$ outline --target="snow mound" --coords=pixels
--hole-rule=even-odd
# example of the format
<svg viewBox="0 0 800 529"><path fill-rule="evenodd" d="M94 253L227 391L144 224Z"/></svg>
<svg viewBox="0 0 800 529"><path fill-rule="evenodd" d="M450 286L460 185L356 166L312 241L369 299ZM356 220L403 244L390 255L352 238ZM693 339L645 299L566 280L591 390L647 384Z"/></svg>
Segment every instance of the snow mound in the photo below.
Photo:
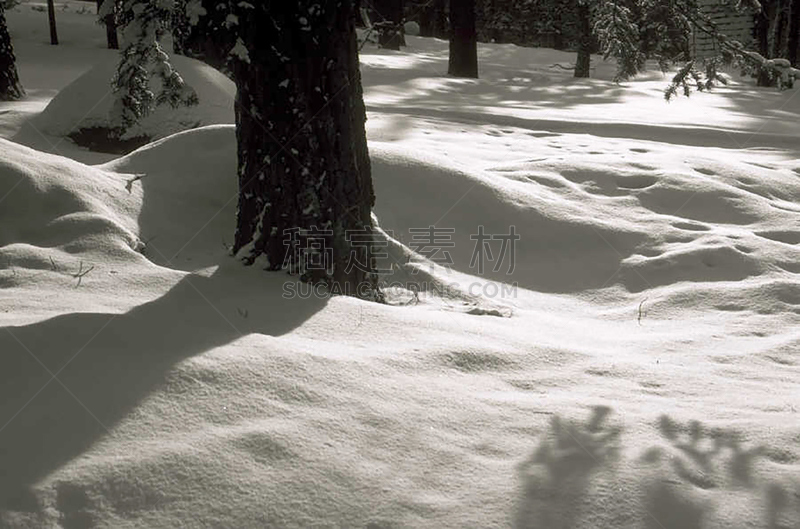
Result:
<svg viewBox="0 0 800 529"><path fill-rule="evenodd" d="M59 156L46 154L0 139L0 148L4 154L0 162L0 197L8 196L0 210L0 251L9 265L49 269L58 267L47 258L47 252L73 254L95 253L103 255L128 256L138 247L137 226L132 215L137 207L137 199L124 191L124 181L115 174L87 166Z"/></svg>
<svg viewBox="0 0 800 529"><path fill-rule="evenodd" d="M371 149L377 201L375 210L382 227L413 248L425 246L412 232L432 226L451 231L440 239L453 245L446 250L455 270L540 291L568 293L620 284L631 293L684 282L732 282L765 275L780 269L796 273L794 264L800 255L795 244L785 244L800 236L797 228L784 231L762 230L755 227L800 226L800 215L781 208L781 204L800 200L800 187L786 168L755 168L743 163L702 160L676 160L672 150L650 146L645 164L637 157L623 163L615 153L538 158L488 167L484 170L455 165L451 159L427 155L391 144L373 143ZM486 234L508 234L513 225L520 239L516 245L513 270L506 264L497 268L497 259L480 273L476 262L477 236L482 228ZM495 257L499 257L500 245L493 241ZM773 244L769 236L784 244Z"/></svg>
<svg viewBox="0 0 800 529"><path fill-rule="evenodd" d="M138 226L143 240L147 241L147 256L157 264L187 270L192 270L212 263L219 249L232 242L238 193L235 131L233 125L215 125L179 133L147 145L126 156L99 167L107 171L125 174L130 188L143 193L142 207L138 217Z"/></svg>
<svg viewBox="0 0 800 529"><path fill-rule="evenodd" d="M151 139L159 139L181 131L201 126L234 122L233 104L236 90L234 83L212 67L193 59L173 54L170 59L173 66L181 75L186 83L196 91L200 102L197 106L173 108L168 105L159 106L126 134L130 137L145 136ZM64 136L81 129L109 126L109 115L114 99L110 82L115 74L118 58L105 59L60 91L34 121L35 126L44 132L58 136Z"/></svg>

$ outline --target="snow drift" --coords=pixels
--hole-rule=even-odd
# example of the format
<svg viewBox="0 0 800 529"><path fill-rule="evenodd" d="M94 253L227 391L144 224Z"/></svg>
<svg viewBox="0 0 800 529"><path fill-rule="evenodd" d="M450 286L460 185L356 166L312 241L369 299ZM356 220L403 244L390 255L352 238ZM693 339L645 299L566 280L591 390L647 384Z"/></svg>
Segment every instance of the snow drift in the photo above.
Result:
<svg viewBox="0 0 800 529"><path fill-rule="evenodd" d="M173 54L170 59L173 66L181 75L186 83L196 91L200 102L197 106L172 108L168 105L161 105L125 134L129 137L144 136L154 140L162 138L174 133L200 126L234 122L233 103L235 96L235 85L225 76L210 66L193 59ZM109 127L109 114L113 101L111 82L115 72L118 58L111 59L105 58L58 93L34 121L34 125L44 132L57 136L65 136L77 130L98 127Z"/></svg>

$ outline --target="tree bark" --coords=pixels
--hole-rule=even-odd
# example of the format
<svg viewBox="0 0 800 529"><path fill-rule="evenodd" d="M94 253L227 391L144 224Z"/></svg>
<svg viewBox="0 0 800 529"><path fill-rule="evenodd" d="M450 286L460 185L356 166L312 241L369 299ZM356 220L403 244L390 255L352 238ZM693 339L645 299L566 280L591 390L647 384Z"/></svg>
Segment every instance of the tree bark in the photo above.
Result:
<svg viewBox="0 0 800 529"><path fill-rule="evenodd" d="M799 58L800 52L800 0L793 0L790 9L791 20L789 28L788 43L788 59L794 67L800 67L800 62Z"/></svg>
<svg viewBox="0 0 800 529"><path fill-rule="evenodd" d="M106 29L107 45L108 49L119 49L119 43L116 22L113 12L103 17L103 23ZM97 0L97 8L99 12L104 1L105 0ZM114 0L107 0L110 1Z"/></svg>
<svg viewBox="0 0 800 529"><path fill-rule="evenodd" d="M0 0L0 100L13 100L18 99L24 96L24 91L19 80L18 76L13 48L6 24L4 3Z"/></svg>
<svg viewBox="0 0 800 529"><path fill-rule="evenodd" d="M591 13L589 4L579 0L576 7L576 12L578 19L578 53L574 73L574 77L579 78L586 78L590 77L592 41Z"/></svg>
<svg viewBox="0 0 800 529"><path fill-rule="evenodd" d="M51 45L58 45L58 40L55 15L54 0L47 0L47 4L49 24L50 38Z"/></svg>
<svg viewBox="0 0 800 529"><path fill-rule="evenodd" d="M475 0L450 0L450 20L451 26L450 31L449 66L448 73L453 76L474 78L478 78L477 45L475 10Z"/></svg>
<svg viewBox="0 0 800 529"><path fill-rule="evenodd" d="M247 16L239 16L239 34L246 52L234 50L233 73L237 87L236 130L238 145L239 202L233 251L251 265L258 256L266 256L269 270L287 269L300 275L301 279L326 283L330 291L370 299L378 297L372 242L353 241L353 234L368 232L372 229L371 213L374 197L364 123L366 119L359 68L355 24L356 0L340 0L338 7L313 0L298 0L246 7L242 2L237 9L247 10Z"/></svg>

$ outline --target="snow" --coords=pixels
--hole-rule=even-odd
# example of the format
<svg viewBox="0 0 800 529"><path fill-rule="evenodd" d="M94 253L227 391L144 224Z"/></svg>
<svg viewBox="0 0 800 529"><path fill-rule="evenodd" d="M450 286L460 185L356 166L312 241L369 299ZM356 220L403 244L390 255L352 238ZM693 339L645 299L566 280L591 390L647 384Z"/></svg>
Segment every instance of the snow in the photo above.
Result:
<svg viewBox="0 0 800 529"><path fill-rule="evenodd" d="M433 281L456 287L444 298L392 290L392 306L345 298L319 299L288 276L243 266L227 255L233 232L236 198L236 150L232 119L174 134L118 159L87 152L63 138L33 129L59 103L86 104L63 96L107 63L102 30L72 2L59 15L60 35L77 35L56 50L19 31L36 18L46 32L46 15L23 5L8 14L28 100L0 105L0 141L0 527L360 527L365 528L452 527L705 529L727 527L800 528L800 363L800 98L734 80L734 86L666 104L661 93L668 80L655 73L619 86L610 82L615 67L594 58L594 79L574 80L557 66L575 60L569 53L481 44L481 80L448 79L446 42L407 36L409 47L399 53L366 46L361 55L378 222L393 233L387 252L397 281ZM493 234L519 233L514 271L488 263L483 276L469 266L478 226ZM411 228L452 228L451 271L411 253ZM497 280L519 285L500 298Z"/></svg>
<svg viewBox="0 0 800 529"><path fill-rule="evenodd" d="M173 108L169 105L160 105L125 135L134 137L143 135L153 139L160 139L180 131L200 126L231 122L233 118L233 101L235 97L235 85L221 73L198 61L181 56L171 55L170 61L186 83L196 91L199 99L203 101L202 105ZM110 83L116 70L118 59L113 57L98 64L59 92L41 114L34 120L33 125L45 133L57 136L65 136L80 128L110 127L109 116L114 100Z"/></svg>

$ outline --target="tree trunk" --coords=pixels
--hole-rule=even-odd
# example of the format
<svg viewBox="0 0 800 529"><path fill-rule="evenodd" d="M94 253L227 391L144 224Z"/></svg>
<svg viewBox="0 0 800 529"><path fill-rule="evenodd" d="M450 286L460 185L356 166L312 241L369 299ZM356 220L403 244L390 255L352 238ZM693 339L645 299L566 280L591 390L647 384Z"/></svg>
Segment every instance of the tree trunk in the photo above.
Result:
<svg viewBox="0 0 800 529"><path fill-rule="evenodd" d="M574 77L579 78L586 78L590 77L592 41L591 12L589 4L579 0L576 7L576 12L578 19L578 53L574 73Z"/></svg>
<svg viewBox="0 0 800 529"><path fill-rule="evenodd" d="M800 67L800 61L798 56L800 55L800 0L793 0L791 6L790 11L791 19L789 28L788 43L788 59L794 67Z"/></svg>
<svg viewBox="0 0 800 529"><path fill-rule="evenodd" d="M107 45L108 49L119 49L119 45L116 22L113 12L103 17L103 23L106 29ZM97 0L97 8L99 13L104 1L105 0ZM107 0L110 1L114 0Z"/></svg>
<svg viewBox="0 0 800 529"><path fill-rule="evenodd" d="M18 77L13 49L7 28L4 10L4 4L0 0L0 100L14 100L20 98L25 94Z"/></svg>
<svg viewBox="0 0 800 529"><path fill-rule="evenodd" d="M448 73L452 76L478 78L477 41L475 19L475 0L450 0L450 19L451 27L450 31L449 66Z"/></svg>
<svg viewBox="0 0 800 529"><path fill-rule="evenodd" d="M54 0L47 0L48 15L49 23L50 39L51 45L58 45L58 40L55 15Z"/></svg>
<svg viewBox="0 0 800 529"><path fill-rule="evenodd" d="M755 35L759 53L766 58L775 58L775 24L778 13L778 2L763 2L761 12L756 16L755 31ZM777 80L770 73L768 69L761 69L756 76L758 86L776 86Z"/></svg>
<svg viewBox="0 0 800 529"><path fill-rule="evenodd" d="M429 0L424 2L423 7L418 7L419 11L420 25L420 35L424 37L447 38L447 18L445 6L445 0Z"/></svg>
<svg viewBox="0 0 800 529"><path fill-rule="evenodd" d="M258 256L265 256L270 270L286 269L299 274L302 280L324 282L332 292L372 299L378 298L372 241L368 235L372 229L371 214L374 198L364 124L366 119L359 68L355 27L356 0L341 0L337 6L312 0L301 0L249 7L241 2L236 9L247 10L247 16L239 16L240 50L234 49L233 72L237 87L236 130L238 145L239 202L233 251L251 265Z"/></svg>
<svg viewBox="0 0 800 529"><path fill-rule="evenodd" d="M390 22L393 27L393 31L383 31L379 33L379 46L390 49L399 50L399 46L406 46L403 27L404 13L404 0L381 0L374 3L378 16L378 21L383 21Z"/></svg>

